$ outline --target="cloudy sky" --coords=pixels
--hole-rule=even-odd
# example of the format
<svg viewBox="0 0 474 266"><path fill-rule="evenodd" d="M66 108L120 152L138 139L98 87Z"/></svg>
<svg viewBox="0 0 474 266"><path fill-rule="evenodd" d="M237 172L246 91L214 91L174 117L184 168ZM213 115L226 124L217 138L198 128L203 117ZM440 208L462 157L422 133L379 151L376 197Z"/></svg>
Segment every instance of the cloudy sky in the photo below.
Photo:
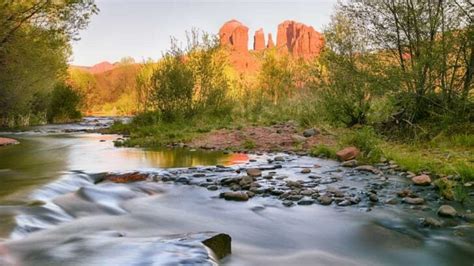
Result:
<svg viewBox="0 0 474 266"><path fill-rule="evenodd" d="M169 46L171 35L181 40L185 40L185 32L193 28L197 28L210 33L217 33L221 25L230 19L237 19L249 27L249 46L252 45L254 31L262 27L266 34L271 32L276 42L276 35L277 25L284 20L291 19L313 26L320 31L328 22L336 0L310 0L278 1L263 0L257 1L248 1L216 0L212 1L198 0L193 1L189 0L95 0L101 12L93 18L88 28L81 33L81 39L73 44L73 53L72 64L89 66L102 61L115 62L126 56L132 56L137 62L150 58L157 59Z"/></svg>

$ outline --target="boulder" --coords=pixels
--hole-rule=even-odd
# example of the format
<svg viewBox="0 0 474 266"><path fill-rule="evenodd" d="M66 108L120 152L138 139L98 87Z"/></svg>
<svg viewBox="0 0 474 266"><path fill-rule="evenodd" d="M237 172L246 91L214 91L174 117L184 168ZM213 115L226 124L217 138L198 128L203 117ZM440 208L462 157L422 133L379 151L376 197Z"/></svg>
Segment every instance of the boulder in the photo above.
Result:
<svg viewBox="0 0 474 266"><path fill-rule="evenodd" d="M448 205L441 205L437 211L437 215L441 217L447 217L451 218L456 216L457 215L457 211L452 206Z"/></svg>
<svg viewBox="0 0 474 266"><path fill-rule="evenodd" d="M309 128L311 129L307 129L303 132L303 136L307 138L314 136L319 134L319 131L314 128Z"/></svg>
<svg viewBox="0 0 474 266"><path fill-rule="evenodd" d="M346 161L354 159L359 155L360 151L355 147L347 147L341 150L336 153L337 158L341 161Z"/></svg>
<svg viewBox="0 0 474 266"><path fill-rule="evenodd" d="M431 178L427 175L423 174L423 175L416 176L411 179L414 184L420 186L426 186L431 184Z"/></svg>
<svg viewBox="0 0 474 266"><path fill-rule="evenodd" d="M207 247L212 250L217 259L221 259L225 257L230 254L231 254L231 242L232 240L230 236L226 234L221 233L214 236L203 241L201 242Z"/></svg>

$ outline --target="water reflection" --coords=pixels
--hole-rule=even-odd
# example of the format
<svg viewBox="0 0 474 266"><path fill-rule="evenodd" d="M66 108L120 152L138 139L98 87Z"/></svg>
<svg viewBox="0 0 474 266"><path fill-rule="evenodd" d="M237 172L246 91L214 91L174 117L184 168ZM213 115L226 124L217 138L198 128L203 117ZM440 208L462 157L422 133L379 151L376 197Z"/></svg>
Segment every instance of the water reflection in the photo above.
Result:
<svg viewBox="0 0 474 266"><path fill-rule="evenodd" d="M57 134L53 135L35 134L21 134L12 136L20 140L21 144L16 146L2 147L0 151L0 202L13 197L13 200L17 200L26 194L17 192L29 192L34 187L39 186L58 178L66 171L77 170L88 172L125 171L153 168L159 168L215 165L219 164L228 165L245 162L249 159L243 154L234 154L226 155L221 152L199 151L192 151L185 149L148 150L132 148L115 148L112 141L120 136L117 135L83 134Z"/></svg>

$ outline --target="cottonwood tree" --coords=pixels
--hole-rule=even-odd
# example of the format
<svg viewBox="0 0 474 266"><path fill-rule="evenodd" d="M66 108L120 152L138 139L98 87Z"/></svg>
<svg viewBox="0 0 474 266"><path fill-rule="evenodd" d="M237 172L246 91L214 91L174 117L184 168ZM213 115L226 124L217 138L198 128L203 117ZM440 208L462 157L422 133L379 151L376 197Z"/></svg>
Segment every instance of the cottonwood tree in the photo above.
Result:
<svg viewBox="0 0 474 266"><path fill-rule="evenodd" d="M403 81L403 85L400 89L400 105L403 110L406 121L413 122L432 117L447 116L472 119L472 80L474 61L473 54L474 50L473 23L472 16L474 8L472 3L468 0L348 0L340 3L338 8L343 15L347 17L356 28L364 29L365 39L369 42L368 47L373 51L384 55L388 61L385 75L390 78L398 78ZM398 67L392 69L393 63Z"/></svg>

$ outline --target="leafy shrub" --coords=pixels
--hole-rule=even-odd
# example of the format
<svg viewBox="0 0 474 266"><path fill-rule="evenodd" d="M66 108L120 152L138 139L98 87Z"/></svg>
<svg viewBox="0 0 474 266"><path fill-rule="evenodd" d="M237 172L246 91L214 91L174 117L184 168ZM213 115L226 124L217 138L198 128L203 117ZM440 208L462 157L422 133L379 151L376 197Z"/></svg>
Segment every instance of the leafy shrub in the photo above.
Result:
<svg viewBox="0 0 474 266"><path fill-rule="evenodd" d="M342 142L344 146L349 145L355 146L360 149L361 153L361 158L369 162L379 162L383 154L382 150L379 146L380 141L377 135L372 127L364 127L354 131L348 134L342 138Z"/></svg>
<svg viewBox="0 0 474 266"><path fill-rule="evenodd" d="M58 122L67 122L76 120L80 119L82 115L80 111L81 95L70 86L65 84L58 84L53 90L51 94L51 99L50 104L48 109L47 118L49 122L57 123Z"/></svg>
<svg viewBox="0 0 474 266"><path fill-rule="evenodd" d="M335 159L336 157L336 151L333 149L323 144L322 144L314 146L311 150L310 153L311 156L323 156L327 158L331 158Z"/></svg>

